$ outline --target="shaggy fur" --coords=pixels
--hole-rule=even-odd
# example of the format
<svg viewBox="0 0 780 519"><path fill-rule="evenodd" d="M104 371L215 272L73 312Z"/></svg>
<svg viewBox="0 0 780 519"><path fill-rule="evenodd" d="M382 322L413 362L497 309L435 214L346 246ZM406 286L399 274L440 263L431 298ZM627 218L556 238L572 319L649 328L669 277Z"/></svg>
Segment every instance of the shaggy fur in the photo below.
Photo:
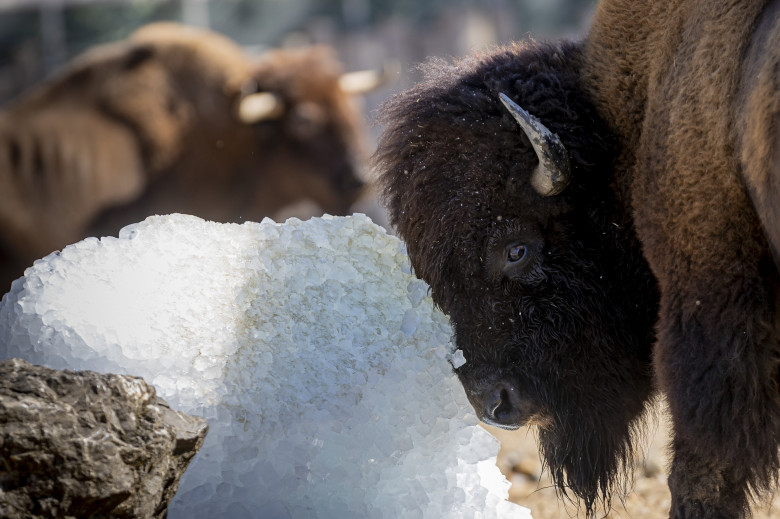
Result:
<svg viewBox="0 0 780 519"><path fill-rule="evenodd" d="M96 47L78 58L45 83L16 101L0 117L0 240L6 248L5 267L12 261L19 265L0 281L1 294L31 261L86 236L115 234L121 227L152 214L184 212L219 221L258 220L275 214L280 208L306 199L313 201L330 214L345 214L362 190L358 173L364 153L360 117L348 95L338 87L342 69L327 48L270 51L252 60L235 43L216 33L167 23L147 25L122 42ZM237 106L242 96L255 91L269 91L281 96L287 106L283 117L247 126L237 118Z"/></svg>
<svg viewBox="0 0 780 519"><path fill-rule="evenodd" d="M614 1L602 3L585 46L587 58L587 89L625 145L620 170L634 209L637 230L649 263L658 280L662 294L655 362L659 383L668 398L674 423L673 462L670 484L673 498L672 517L737 517L746 512L750 490L764 490L775 483L778 467L777 443L780 438L780 402L778 390L778 274L769 243L778 251L780 197L777 188L780 176L780 1L648 2L645 13L637 12L636 3ZM620 41L620 45L605 45L605 41Z"/></svg>
<svg viewBox="0 0 780 519"><path fill-rule="evenodd" d="M376 166L392 222L406 242L416 273L431 285L433 298L450 317L468 364L456 371L478 413L487 391L498 383L512 386L519 415L539 427L543 454L559 486L580 496L589 515L599 497L610 499L631 451L631 437L656 382L668 400L674 424L673 457L670 480L673 518L732 518L746 515L751 494L770 488L776 481L780 432L780 330L778 257L780 238L780 0L654 1L602 0L586 40L576 44L543 45L528 43L449 64L437 62L426 65L427 80L389 102L384 111L385 130L376 155ZM537 160L524 135L498 100L502 91L557 133L571 154L573 183L560 195L542 199L527 182ZM522 243L527 253L520 268L508 274L495 266L513 243Z"/></svg>

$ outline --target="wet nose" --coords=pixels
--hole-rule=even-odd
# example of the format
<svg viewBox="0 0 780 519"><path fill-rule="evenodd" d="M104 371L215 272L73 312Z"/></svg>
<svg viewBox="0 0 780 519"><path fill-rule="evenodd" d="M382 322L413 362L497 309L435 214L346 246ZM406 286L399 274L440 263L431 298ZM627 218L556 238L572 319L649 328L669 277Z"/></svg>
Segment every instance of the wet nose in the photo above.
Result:
<svg viewBox="0 0 780 519"><path fill-rule="evenodd" d="M506 429L515 429L521 427L530 417L529 404L520 396L516 387L510 383L502 382L496 384L482 394L481 409L476 409L483 422Z"/></svg>

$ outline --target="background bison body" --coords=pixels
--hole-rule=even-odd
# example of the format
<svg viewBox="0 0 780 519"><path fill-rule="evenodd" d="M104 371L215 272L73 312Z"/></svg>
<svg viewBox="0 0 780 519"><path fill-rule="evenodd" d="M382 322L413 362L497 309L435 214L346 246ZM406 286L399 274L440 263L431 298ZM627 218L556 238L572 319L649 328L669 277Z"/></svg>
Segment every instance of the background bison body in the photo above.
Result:
<svg viewBox="0 0 780 519"><path fill-rule="evenodd" d="M5 247L3 290L34 260L86 236L116 234L121 227L154 214L182 212L217 221L261 220L292 204L309 201L321 212L345 215L362 191L361 160L365 154L360 116L343 85L343 71L329 49L318 47L270 51L253 60L229 39L213 32L167 23L144 26L126 40L94 48L72 62L51 79L15 102L0 117L0 239ZM272 108L245 110L247 98L260 93L275 103Z"/></svg>
<svg viewBox="0 0 780 519"><path fill-rule="evenodd" d="M427 64L428 79L388 103L383 116L387 128L375 158L392 222L406 242L416 273L431 285L435 301L450 315L467 364L457 372L480 418L500 426L539 425L542 452L560 488L582 496L588 514L599 495L608 497L620 477L636 426L656 384L665 393L674 422L671 517L740 517L746 513L750 493L768 488L777 478L780 431L780 314L776 249L780 143L780 45L780 2L649 2L641 6L620 0L602 1L587 39L577 44L518 46L451 64ZM539 162L529 140L498 99L502 92L556 133L568 151L572 168L570 185L558 196L541 196L528 180Z"/></svg>

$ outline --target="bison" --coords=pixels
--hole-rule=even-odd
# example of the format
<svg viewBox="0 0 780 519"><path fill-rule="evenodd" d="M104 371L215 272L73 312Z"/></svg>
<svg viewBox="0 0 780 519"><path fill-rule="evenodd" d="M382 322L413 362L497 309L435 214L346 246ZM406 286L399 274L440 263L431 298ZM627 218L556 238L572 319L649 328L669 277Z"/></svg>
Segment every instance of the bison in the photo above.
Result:
<svg viewBox="0 0 780 519"><path fill-rule="evenodd" d="M49 80L20 98L0 115L0 255L5 248L7 274L0 281L5 290L31 261L86 236L114 234L123 226L156 213L183 212L218 221L259 220L297 202L312 200L324 213L345 214L364 190L359 171L366 153L360 114L351 97L378 83L359 81L361 72L345 73L329 49L322 47L268 51L254 60L228 38L213 32L170 23L157 23L140 28L125 41L99 46L77 58Z"/></svg>
<svg viewBox="0 0 780 519"><path fill-rule="evenodd" d="M385 126L373 162L392 224L406 243L415 273L430 284L433 299L451 319L455 340L467 363L455 370L471 403L482 421L512 430L528 423L538 428L541 454L561 492L579 496L586 515L594 515L596 505L625 490L628 466L649 405L660 393L666 397L673 423L672 460L669 480L672 518L737 518L749 513L750 499L773 486L777 478L780 431L780 95L780 1L738 0L643 2L601 0L588 34L580 41L522 42L450 62L434 60L424 65L425 80L384 104L380 121Z"/></svg>

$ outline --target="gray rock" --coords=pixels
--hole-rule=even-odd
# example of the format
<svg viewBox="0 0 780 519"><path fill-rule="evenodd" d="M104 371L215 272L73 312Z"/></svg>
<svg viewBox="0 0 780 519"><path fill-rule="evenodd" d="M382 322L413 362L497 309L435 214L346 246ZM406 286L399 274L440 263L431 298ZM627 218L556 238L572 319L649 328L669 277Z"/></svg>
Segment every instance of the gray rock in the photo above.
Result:
<svg viewBox="0 0 780 519"><path fill-rule="evenodd" d="M0 517L46 518L55 517L108 517L163 518L179 484L180 477L202 444L208 428L205 420L173 411L142 378L119 375L106 375L88 371L60 371L33 365L18 359L0 361Z"/></svg>

